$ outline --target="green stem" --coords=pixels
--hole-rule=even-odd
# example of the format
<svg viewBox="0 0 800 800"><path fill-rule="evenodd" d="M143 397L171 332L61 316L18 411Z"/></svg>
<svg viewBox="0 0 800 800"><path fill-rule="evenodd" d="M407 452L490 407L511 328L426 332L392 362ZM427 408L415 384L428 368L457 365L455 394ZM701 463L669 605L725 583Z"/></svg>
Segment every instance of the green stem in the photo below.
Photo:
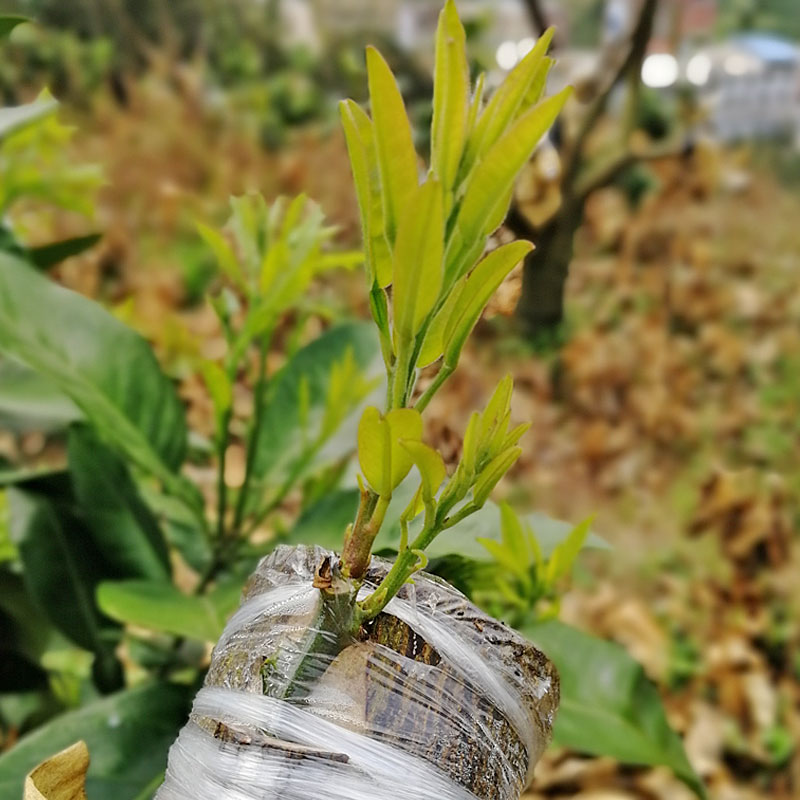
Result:
<svg viewBox="0 0 800 800"><path fill-rule="evenodd" d="M377 588L365 599L357 604L356 612L353 623L356 629L365 622L369 621L379 614L416 570L419 562L419 551L424 551L443 528L435 523L424 527L408 548L398 555L394 563Z"/></svg>
<svg viewBox="0 0 800 800"><path fill-rule="evenodd" d="M405 406L407 398L407 392L411 362L412 352L408 342L400 341L398 348L398 357L392 375L391 400L390 408L401 408Z"/></svg>
<svg viewBox="0 0 800 800"><path fill-rule="evenodd" d="M218 462L217 485L217 514L216 539L218 543L224 539L225 531L225 517L227 509L227 486L225 479L226 456L229 437L229 426L232 415L232 409L226 409L221 416L217 434L217 456Z"/></svg>
<svg viewBox="0 0 800 800"><path fill-rule="evenodd" d="M445 364L443 364L437 373L433 381L417 401L413 407L421 413L426 408L430 401L436 393L453 373L456 367Z"/></svg>
<svg viewBox="0 0 800 800"><path fill-rule="evenodd" d="M254 467L261 422L263 417L264 395L267 385L266 362L271 336L268 332L261 339L259 346L259 358L258 373L254 390L254 399L253 418L247 441L245 471L243 482L238 495L231 532L233 537L239 537L247 503L247 497Z"/></svg>

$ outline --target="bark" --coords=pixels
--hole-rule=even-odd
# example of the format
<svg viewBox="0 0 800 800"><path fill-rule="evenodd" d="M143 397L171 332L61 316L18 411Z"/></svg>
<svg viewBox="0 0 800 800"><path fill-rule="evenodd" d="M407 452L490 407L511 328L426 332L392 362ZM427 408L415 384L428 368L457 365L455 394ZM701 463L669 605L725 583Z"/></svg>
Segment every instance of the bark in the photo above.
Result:
<svg viewBox="0 0 800 800"><path fill-rule="evenodd" d="M565 287L573 254L573 240L582 218L582 204L577 202L561 207L553 219L540 229L534 229L514 210L506 222L516 236L534 241L537 247L529 254L524 263L522 289L516 312L523 333L530 338L555 333L563 321Z"/></svg>

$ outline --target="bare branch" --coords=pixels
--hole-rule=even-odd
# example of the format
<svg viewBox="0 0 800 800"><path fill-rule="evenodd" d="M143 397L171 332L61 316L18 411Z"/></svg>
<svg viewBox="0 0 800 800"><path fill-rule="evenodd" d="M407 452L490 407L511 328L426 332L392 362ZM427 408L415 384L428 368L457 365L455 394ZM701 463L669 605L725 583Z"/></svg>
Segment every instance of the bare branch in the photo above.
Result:
<svg viewBox="0 0 800 800"><path fill-rule="evenodd" d="M577 175L584 146L588 138L607 106L610 95L616 85L628 74L639 76L647 45L651 36L658 0L644 0L641 10L630 36L630 46L626 56L612 73L605 85L599 92L587 111L576 136L565 158L565 186L570 185Z"/></svg>

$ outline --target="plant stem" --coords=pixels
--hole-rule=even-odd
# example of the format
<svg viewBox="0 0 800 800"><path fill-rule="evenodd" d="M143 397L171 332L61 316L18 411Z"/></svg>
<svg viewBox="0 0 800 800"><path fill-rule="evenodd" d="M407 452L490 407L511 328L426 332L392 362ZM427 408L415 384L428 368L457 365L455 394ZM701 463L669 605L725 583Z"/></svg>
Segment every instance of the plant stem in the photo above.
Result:
<svg viewBox="0 0 800 800"><path fill-rule="evenodd" d="M346 537L341 557L342 573L347 578L358 580L362 578L369 564L373 543L383 523L391 498L379 496L371 490L363 493L355 524L350 532Z"/></svg>
<svg viewBox="0 0 800 800"><path fill-rule="evenodd" d="M414 408L421 413L426 408L430 401L436 393L453 373L455 368L447 364L443 364L437 373L433 381L415 403Z"/></svg>
<svg viewBox="0 0 800 800"><path fill-rule="evenodd" d="M410 342L399 342L397 361L392 374L391 397L390 408L401 408L405 406L407 399L407 393L409 377L409 373L411 366L412 350L409 346Z"/></svg>
<svg viewBox="0 0 800 800"><path fill-rule="evenodd" d="M419 552L425 549L442 529L441 525L435 522L430 525L426 525L409 546L403 552L399 553L394 563L375 591L357 605L353 623L356 630L362 624L377 616L416 570L419 562Z"/></svg>
<svg viewBox="0 0 800 800"><path fill-rule="evenodd" d="M217 457L218 461L217 484L217 511L216 540L219 544L224 539L225 531L225 517L227 509L227 486L225 479L226 456L229 437L229 427L233 409L227 409L222 413L217 434Z"/></svg>
<svg viewBox="0 0 800 800"><path fill-rule="evenodd" d="M254 390L254 399L253 418L247 441L246 452L245 472L242 485L238 495L231 532L232 537L236 537L240 534L247 502L247 497L255 460L259 433L263 416L264 396L267 384L266 364L271 335L271 331L262 336L259 345L259 358L258 373Z"/></svg>

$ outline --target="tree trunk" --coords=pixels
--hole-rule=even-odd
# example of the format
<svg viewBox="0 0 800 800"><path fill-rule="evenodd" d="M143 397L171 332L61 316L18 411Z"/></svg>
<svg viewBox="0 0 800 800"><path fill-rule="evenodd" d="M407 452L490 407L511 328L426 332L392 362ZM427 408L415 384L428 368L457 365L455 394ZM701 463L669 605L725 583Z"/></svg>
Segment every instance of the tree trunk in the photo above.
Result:
<svg viewBox="0 0 800 800"><path fill-rule="evenodd" d="M573 254L573 239L580 224L582 208L574 204L564 205L547 225L532 235L536 247L524 262L522 291L517 308L517 315L525 334L531 337L555 333L563 320L565 284Z"/></svg>

